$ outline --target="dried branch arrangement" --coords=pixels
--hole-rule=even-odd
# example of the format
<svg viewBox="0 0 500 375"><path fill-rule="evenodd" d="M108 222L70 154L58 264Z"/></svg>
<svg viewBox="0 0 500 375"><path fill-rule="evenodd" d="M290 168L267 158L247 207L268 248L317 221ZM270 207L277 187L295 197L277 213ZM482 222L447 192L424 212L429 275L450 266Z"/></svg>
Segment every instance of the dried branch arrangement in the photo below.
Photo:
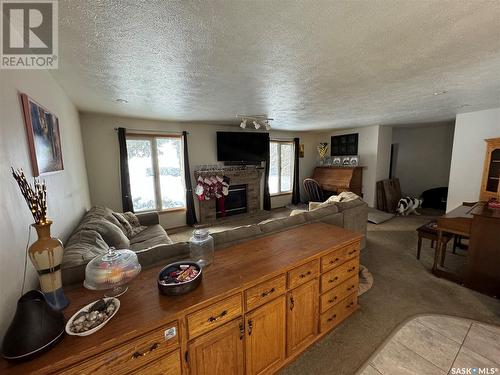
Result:
<svg viewBox="0 0 500 375"><path fill-rule="evenodd" d="M328 143L321 143L317 146L317 150L321 159L325 158L325 157L327 154L328 147Z"/></svg>
<svg viewBox="0 0 500 375"><path fill-rule="evenodd" d="M35 224L47 224L47 199L46 186L45 181L41 181L35 178L33 185L30 185L27 180L22 169L14 170L11 166L12 173L14 178L17 182L22 193L33 216Z"/></svg>

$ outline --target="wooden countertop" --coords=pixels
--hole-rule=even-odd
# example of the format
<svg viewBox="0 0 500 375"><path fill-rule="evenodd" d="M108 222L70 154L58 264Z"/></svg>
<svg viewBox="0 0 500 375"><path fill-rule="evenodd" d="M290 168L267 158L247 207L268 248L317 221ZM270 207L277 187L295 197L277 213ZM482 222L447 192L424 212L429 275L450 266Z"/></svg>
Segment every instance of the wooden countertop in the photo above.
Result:
<svg viewBox="0 0 500 375"><path fill-rule="evenodd" d="M32 372L43 374L59 370L136 337L166 325L190 312L197 310L225 297L241 291L247 287L280 274L317 256L361 239L363 235L325 223L314 223L273 234L216 251L213 264L203 271L203 280L199 287L186 295L174 297L163 296L159 293L156 282L158 272L165 264L160 265L144 270L129 286L129 290L119 298L121 303L120 309L114 318L98 332L87 337L65 336L54 348L39 357L28 362L13 364L0 359L0 373L5 374L22 374ZM64 292L71 302L65 313L66 320L83 306L102 297L102 293L90 291L81 287Z"/></svg>

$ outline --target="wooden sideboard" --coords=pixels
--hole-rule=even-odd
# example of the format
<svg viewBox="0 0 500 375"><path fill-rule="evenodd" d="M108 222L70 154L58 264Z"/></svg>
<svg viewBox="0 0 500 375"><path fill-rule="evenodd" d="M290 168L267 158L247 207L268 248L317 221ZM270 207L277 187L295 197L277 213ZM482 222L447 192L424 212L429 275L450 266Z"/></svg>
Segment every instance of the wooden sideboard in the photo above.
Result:
<svg viewBox="0 0 500 375"><path fill-rule="evenodd" d="M121 307L115 317L99 331L88 337L67 336L50 351L29 362L14 364L1 360L0 373L5 374L168 374L256 374L273 373L295 359L302 352L358 309L357 299L360 241L363 235L323 223L313 223L256 239L216 251L214 264L205 269L201 285L189 294L176 297L163 296L157 291L156 280L160 265L144 271L130 284L129 291L120 297ZM99 298L101 294L79 287L65 292L71 303L64 315L68 318L83 305Z"/></svg>

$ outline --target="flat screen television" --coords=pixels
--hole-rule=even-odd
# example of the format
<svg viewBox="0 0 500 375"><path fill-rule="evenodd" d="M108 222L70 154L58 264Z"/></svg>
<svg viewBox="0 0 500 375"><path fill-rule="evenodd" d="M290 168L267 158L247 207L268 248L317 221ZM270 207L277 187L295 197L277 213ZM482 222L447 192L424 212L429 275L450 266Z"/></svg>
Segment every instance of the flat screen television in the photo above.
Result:
<svg viewBox="0 0 500 375"><path fill-rule="evenodd" d="M217 157L218 161L233 162L260 162L266 160L269 150L269 133L243 132L217 132Z"/></svg>

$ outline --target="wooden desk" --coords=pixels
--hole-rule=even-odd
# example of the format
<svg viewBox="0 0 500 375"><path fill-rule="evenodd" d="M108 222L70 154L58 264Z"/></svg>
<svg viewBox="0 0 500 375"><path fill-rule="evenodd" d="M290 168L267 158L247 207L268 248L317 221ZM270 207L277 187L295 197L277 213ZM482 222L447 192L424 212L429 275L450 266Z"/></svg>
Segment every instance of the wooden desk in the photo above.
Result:
<svg viewBox="0 0 500 375"><path fill-rule="evenodd" d="M130 284L128 292L119 297L121 305L115 317L99 331L87 337L66 336L52 350L31 361L14 365L0 359L0 373L5 374L142 374L242 374L273 373L292 361L313 343L328 333L357 309L359 257L361 234L323 223L313 223L249 241L215 252L214 263L203 271L203 281L197 289L183 296L169 297L161 295L157 289L156 278L162 265L145 270ZM71 303L65 313L66 319L83 306L101 297L103 293L93 292L80 287L64 291ZM174 329L177 334L167 339L163 332Z"/></svg>
<svg viewBox="0 0 500 375"><path fill-rule="evenodd" d="M313 174L313 179L318 182L322 190L337 194L344 191L350 191L362 197L362 171L363 167L340 167L326 166L324 167L316 167Z"/></svg>

